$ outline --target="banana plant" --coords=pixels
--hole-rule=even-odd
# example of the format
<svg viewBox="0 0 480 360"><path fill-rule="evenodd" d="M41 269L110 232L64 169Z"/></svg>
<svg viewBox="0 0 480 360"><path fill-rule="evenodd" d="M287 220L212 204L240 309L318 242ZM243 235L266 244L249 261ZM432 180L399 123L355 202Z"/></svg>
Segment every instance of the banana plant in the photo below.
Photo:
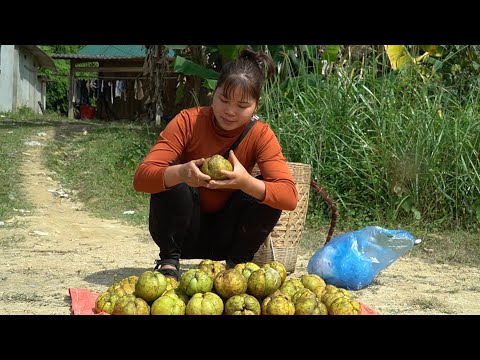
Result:
<svg viewBox="0 0 480 360"><path fill-rule="evenodd" d="M237 57L240 52L247 45L214 45L204 46L205 50L205 56L209 59L204 66L182 54L191 46L185 45L166 45L166 47L176 51L175 62L174 60L173 71L188 75L192 75L197 76L205 80L203 85L210 89L213 89L219 76L218 72L225 61L231 60ZM327 45L321 58L318 57L318 50L316 45L252 45L253 50L268 50L279 69L279 73L286 76L292 73L288 74L286 63L290 64L294 74L297 72L302 58L306 59L311 62L313 66L319 67L322 59L331 63L335 61L340 51L340 45Z"/></svg>
<svg viewBox="0 0 480 360"><path fill-rule="evenodd" d="M414 69L421 77L423 81L426 81L436 74L435 73L441 63L434 63L438 66L427 67L427 64L430 57L441 57L444 53L444 48L439 45L420 45L420 48L424 53L416 57L412 56L405 45L384 45L391 66L394 71L400 71L406 69Z"/></svg>
<svg viewBox="0 0 480 360"><path fill-rule="evenodd" d="M205 56L208 60L204 61L207 66L200 64L192 59L182 56L183 53L180 53L175 56L175 60L173 64L173 70L178 73L196 76L204 80L202 85L211 90L215 89L216 82L220 73L213 68L218 67L224 62L235 58L238 54L246 45L212 45L210 46L205 46ZM165 45L172 50L185 50L191 47L187 45L179 46ZM208 62L210 59L210 65Z"/></svg>

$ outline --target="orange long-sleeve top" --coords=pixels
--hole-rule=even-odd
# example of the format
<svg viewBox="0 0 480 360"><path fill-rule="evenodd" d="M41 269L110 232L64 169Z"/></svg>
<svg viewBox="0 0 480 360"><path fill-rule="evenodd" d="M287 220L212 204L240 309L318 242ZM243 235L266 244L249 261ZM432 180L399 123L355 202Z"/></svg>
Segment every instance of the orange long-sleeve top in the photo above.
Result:
<svg viewBox="0 0 480 360"><path fill-rule="evenodd" d="M216 154L224 154L243 131L246 125L231 131L225 131L216 125L212 107L196 107L183 110L169 122L150 151L135 172L133 186L136 191L153 194L167 191L164 182L164 174L167 167L171 165L185 163L192 160L209 157ZM250 130L234 151L237 159L250 174L257 163L266 186L265 197L261 202L275 208L283 210L295 210L298 200L298 193L291 173L277 138L267 123L259 119ZM211 213L222 209L235 190L227 189L208 189L204 187L199 187L200 204L202 211Z"/></svg>

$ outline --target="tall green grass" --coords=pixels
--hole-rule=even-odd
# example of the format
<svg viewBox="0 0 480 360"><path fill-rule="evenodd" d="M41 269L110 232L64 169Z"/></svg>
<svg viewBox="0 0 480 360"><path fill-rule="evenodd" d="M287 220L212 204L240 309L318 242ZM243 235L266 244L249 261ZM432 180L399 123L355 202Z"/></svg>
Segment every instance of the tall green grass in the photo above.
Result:
<svg viewBox="0 0 480 360"><path fill-rule="evenodd" d="M287 159L311 164L314 176L329 192L338 204L342 219L352 226L379 224L387 226L418 225L435 229L478 229L480 225L480 126L479 88L474 88L466 95L459 97L453 88L448 88L438 81L423 82L415 72L399 74L388 72L385 58L375 56L371 63L359 68L353 64L335 65L331 71L324 71L319 67L306 71L306 65L300 68L298 75L272 84L263 96L261 112L277 134ZM310 216L325 213L325 204L317 197L311 196Z"/></svg>

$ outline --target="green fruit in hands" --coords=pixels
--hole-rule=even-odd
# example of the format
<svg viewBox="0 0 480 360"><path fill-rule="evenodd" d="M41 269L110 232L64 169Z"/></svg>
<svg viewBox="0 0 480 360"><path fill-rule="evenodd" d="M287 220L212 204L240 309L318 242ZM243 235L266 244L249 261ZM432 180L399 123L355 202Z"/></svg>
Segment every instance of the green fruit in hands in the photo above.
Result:
<svg viewBox="0 0 480 360"><path fill-rule="evenodd" d="M209 175L212 179L217 180L223 180L229 178L221 173L221 170L233 171L233 167L231 163L221 155L216 154L206 159L200 169L203 173Z"/></svg>

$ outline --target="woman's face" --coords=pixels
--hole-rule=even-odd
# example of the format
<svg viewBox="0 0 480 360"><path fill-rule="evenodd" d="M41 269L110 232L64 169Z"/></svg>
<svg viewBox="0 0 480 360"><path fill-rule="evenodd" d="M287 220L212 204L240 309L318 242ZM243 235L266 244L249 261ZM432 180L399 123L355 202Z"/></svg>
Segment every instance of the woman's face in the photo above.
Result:
<svg viewBox="0 0 480 360"><path fill-rule="evenodd" d="M223 87L218 87L213 96L212 106L215 118L219 127L227 131L236 129L240 127L250 120L256 110L257 102L251 98L242 98L242 91L238 88L231 92L229 99L223 91Z"/></svg>

